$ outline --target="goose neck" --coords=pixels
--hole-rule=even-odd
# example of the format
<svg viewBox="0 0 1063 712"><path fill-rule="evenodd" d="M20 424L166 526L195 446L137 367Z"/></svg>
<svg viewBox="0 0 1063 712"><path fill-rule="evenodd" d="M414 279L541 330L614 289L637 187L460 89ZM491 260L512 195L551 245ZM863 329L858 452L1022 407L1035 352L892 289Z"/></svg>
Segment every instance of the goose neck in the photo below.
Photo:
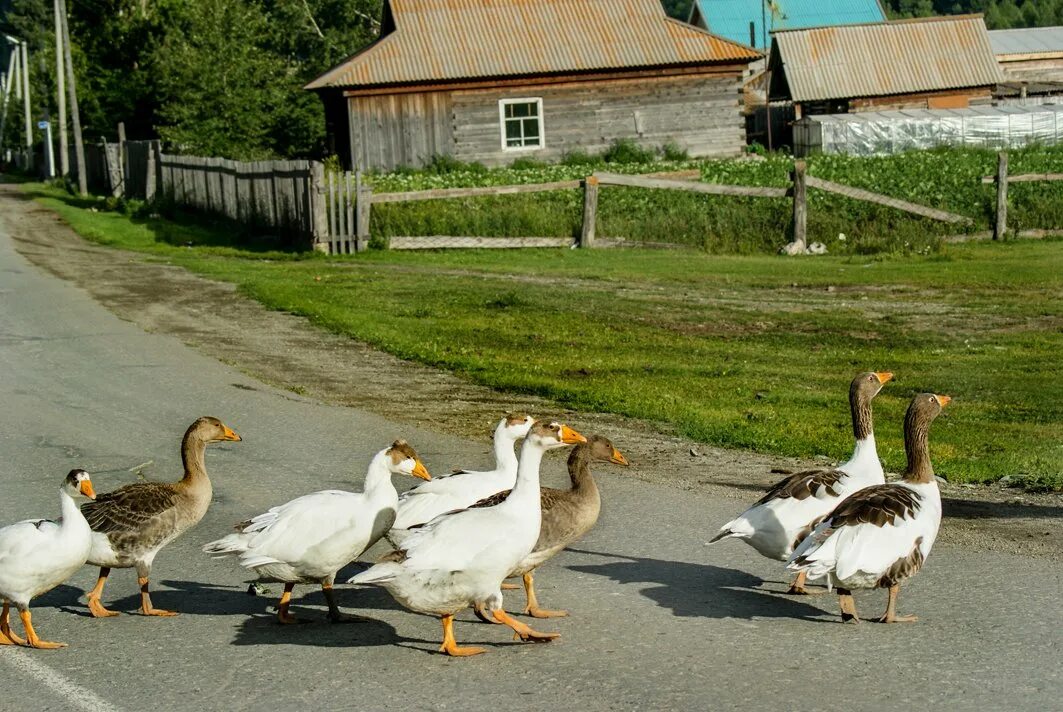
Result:
<svg viewBox="0 0 1063 712"><path fill-rule="evenodd" d="M907 458L907 467L903 476L904 480L911 483L929 483L934 481L934 472L930 458L928 442L930 421L919 417L910 413L905 422L905 450Z"/></svg>
<svg viewBox="0 0 1063 712"><path fill-rule="evenodd" d="M190 432L184 436L182 443L182 460L185 473L183 481L186 485L206 481L209 485L209 480L205 464L205 456L206 442L194 433Z"/></svg>
<svg viewBox="0 0 1063 712"><path fill-rule="evenodd" d="M382 450L374 456L369 465L365 479L364 486L365 493L371 497L375 495L392 493L397 498L397 494L392 479L392 474L387 462L390 456L387 450Z"/></svg>
<svg viewBox="0 0 1063 712"><path fill-rule="evenodd" d="M871 398L864 390L853 387L850 392L851 417L854 437L857 442L873 437L873 421L871 405Z"/></svg>
<svg viewBox="0 0 1063 712"><path fill-rule="evenodd" d="M578 492L587 491L595 491L597 487L590 470L591 455L589 446L581 443L574 447L568 458L568 470L573 490Z"/></svg>
<svg viewBox="0 0 1063 712"><path fill-rule="evenodd" d="M508 499L527 497L539 498L540 468L544 452L543 448L527 439L521 449L516 481L512 493Z"/></svg>
<svg viewBox="0 0 1063 712"><path fill-rule="evenodd" d="M514 449L515 439L501 425L496 432L493 441L493 447L497 470L513 472L518 467L518 460Z"/></svg>
<svg viewBox="0 0 1063 712"><path fill-rule="evenodd" d="M62 531L68 531L81 525L85 530L89 527L73 497L64 488L60 488L61 527Z"/></svg>

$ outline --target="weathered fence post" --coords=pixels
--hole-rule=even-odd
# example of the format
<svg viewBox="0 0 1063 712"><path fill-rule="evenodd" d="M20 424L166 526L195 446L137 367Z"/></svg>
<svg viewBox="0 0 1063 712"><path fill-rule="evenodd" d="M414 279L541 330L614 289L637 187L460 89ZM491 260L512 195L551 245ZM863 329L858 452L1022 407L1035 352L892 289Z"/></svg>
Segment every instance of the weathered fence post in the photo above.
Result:
<svg viewBox="0 0 1063 712"><path fill-rule="evenodd" d="M372 187L361 183L361 175L360 170L356 175L356 221L355 252L361 252L367 250L369 245L372 196Z"/></svg>
<svg viewBox="0 0 1063 712"><path fill-rule="evenodd" d="M329 252L327 243L328 227L327 208L325 200L324 181L324 165L318 161L312 161L310 165L309 194L311 209L311 227L313 243L313 247L316 251Z"/></svg>
<svg viewBox="0 0 1063 712"><path fill-rule="evenodd" d="M793 242L800 247L802 252L807 245L807 194L806 171L806 161L798 159L794 163L794 169L792 173L793 189Z"/></svg>
<svg viewBox="0 0 1063 712"><path fill-rule="evenodd" d="M1007 214L1008 174L1008 153L1002 150L998 155L998 168L996 177L997 193L996 219L993 236L994 240L1003 240L1006 234Z"/></svg>
<svg viewBox="0 0 1063 712"><path fill-rule="evenodd" d="M579 243L579 248L593 248L595 240L596 217L598 200L599 179L592 175L585 178L582 182L584 193L583 215L582 228Z"/></svg>
<svg viewBox="0 0 1063 712"><path fill-rule="evenodd" d="M145 201L149 203L153 202L157 189L156 170L155 142L150 142L147 148L146 155L145 182Z"/></svg>
<svg viewBox="0 0 1063 712"><path fill-rule="evenodd" d="M129 181L129 171L127 151L127 140L124 122L119 122L117 127L118 141L118 168L121 175L122 195L127 192L125 188Z"/></svg>
<svg viewBox="0 0 1063 712"><path fill-rule="evenodd" d="M352 176L349 171L344 171L344 178L345 207L346 213L345 223L347 227L345 234L352 237L356 231L356 218L355 213L358 196L356 184L353 196L351 183ZM353 239L348 241L348 245L347 250L352 253L357 251L357 238L355 235Z"/></svg>

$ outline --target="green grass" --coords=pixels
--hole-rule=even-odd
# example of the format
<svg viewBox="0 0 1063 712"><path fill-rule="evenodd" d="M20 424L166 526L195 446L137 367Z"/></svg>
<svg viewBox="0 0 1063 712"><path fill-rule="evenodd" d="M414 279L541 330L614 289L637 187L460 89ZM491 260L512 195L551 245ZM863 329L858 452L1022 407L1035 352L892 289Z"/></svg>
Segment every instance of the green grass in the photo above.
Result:
<svg viewBox="0 0 1063 712"><path fill-rule="evenodd" d="M979 178L996 172L996 153L987 150L943 149L873 157L821 155L808 158L808 174L970 217L973 222L967 229L813 189L809 194L808 229L810 239L824 242L832 253L863 254L882 252L905 254L939 252L943 235L989 229L995 211L995 185L983 185ZM682 243L716 254L765 254L782 247L791 228L791 202L785 199L739 198L653 190L609 187L600 191L598 229L600 236ZM577 189L525 195L382 204L373 207L372 228L373 236L418 235L535 236L576 236L581 227L582 197ZM697 168L704 182L778 187L787 185L794 161L785 155L771 155L761 160L694 160L637 164L543 165L524 168L430 170L370 175L365 179L378 192L549 182L582 178L594 170L634 173ZM1009 226L1014 229L1063 228L1063 192L1057 183L1017 183L1010 186ZM1063 172L1063 146L1035 146L1010 151L1010 173Z"/></svg>
<svg viewBox="0 0 1063 712"><path fill-rule="evenodd" d="M1007 475L1032 487L1063 488L1063 379L1058 375L1063 339L1063 240L949 245L929 255L844 256L798 259L769 256L717 256L695 251L464 251L423 253L373 252L350 258L240 249L227 230L87 210L64 192L36 184L25 188L90 240L151 254L209 277L230 282L271 308L302 314L321 327L365 341L398 356L454 371L478 383L512 392L540 394L573 408L614 412L668 423L690 438L719 445L794 456L845 456L851 445L846 399L848 381L859 370L892 370L898 375L874 403L880 452L889 469L904 467L900 423L909 398L916 392L933 391L956 398L933 428L932 451L938 471L956 482L990 482Z"/></svg>

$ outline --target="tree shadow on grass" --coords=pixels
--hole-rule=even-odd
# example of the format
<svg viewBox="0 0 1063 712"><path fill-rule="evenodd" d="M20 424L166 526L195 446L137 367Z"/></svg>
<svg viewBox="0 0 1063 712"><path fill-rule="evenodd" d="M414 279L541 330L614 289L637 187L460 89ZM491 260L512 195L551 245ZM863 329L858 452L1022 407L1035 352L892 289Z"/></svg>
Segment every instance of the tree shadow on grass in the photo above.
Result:
<svg viewBox="0 0 1063 712"><path fill-rule="evenodd" d="M611 554L577 549L569 549L576 553L622 560L603 564L567 566L570 570L604 576L623 584L634 583L652 584L639 590L641 594L680 617L737 618L750 620L754 618L792 618L808 620L819 620L826 614L823 610L795 598L760 589L765 580L745 572L717 566Z"/></svg>

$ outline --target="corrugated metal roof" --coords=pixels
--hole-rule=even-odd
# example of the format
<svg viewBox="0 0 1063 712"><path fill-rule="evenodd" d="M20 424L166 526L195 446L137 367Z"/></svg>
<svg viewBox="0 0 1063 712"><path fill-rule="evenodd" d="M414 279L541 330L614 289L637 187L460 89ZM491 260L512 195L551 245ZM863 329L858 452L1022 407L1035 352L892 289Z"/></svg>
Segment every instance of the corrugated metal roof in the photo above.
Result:
<svg viewBox="0 0 1063 712"><path fill-rule="evenodd" d="M385 17L389 7L396 29L305 87L312 89L445 81L463 79L548 74L592 70L677 65L694 65L732 61L747 62L760 56L756 51L667 17L659 0L391 0L385 4Z"/></svg>
<svg viewBox="0 0 1063 712"><path fill-rule="evenodd" d="M879 0L777 0L765 2L765 0L695 0L690 21L696 22L699 16L704 22L704 27L711 32L736 42L748 43L750 39L749 24L754 22L756 46L765 50L764 37L770 42L770 32L777 29L790 29L885 21L886 17ZM762 25L768 26L766 33Z"/></svg>
<svg viewBox="0 0 1063 712"><path fill-rule="evenodd" d="M989 35L992 48L997 55L1054 53L1063 52L1063 25L1053 27L1044 27L990 31Z"/></svg>
<svg viewBox="0 0 1063 712"><path fill-rule="evenodd" d="M988 32L981 15L974 15L774 32L773 36L771 98L806 101L892 95L994 85L1005 80L989 42Z"/></svg>

